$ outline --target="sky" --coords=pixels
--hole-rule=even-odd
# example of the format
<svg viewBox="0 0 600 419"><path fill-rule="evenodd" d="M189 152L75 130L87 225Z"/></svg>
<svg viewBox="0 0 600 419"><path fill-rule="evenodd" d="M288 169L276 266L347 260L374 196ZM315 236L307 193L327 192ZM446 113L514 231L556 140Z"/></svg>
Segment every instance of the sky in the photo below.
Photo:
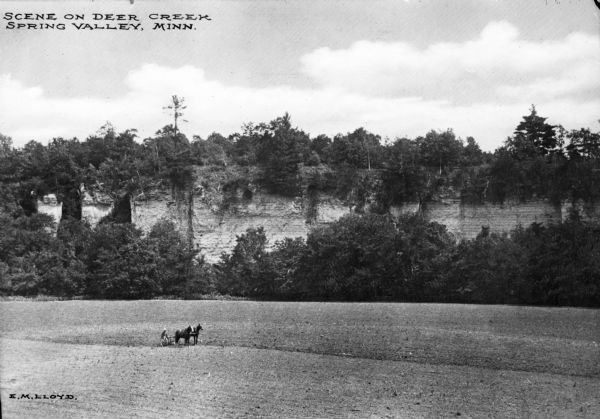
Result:
<svg viewBox="0 0 600 419"><path fill-rule="evenodd" d="M119 131L135 128L144 139L173 121L166 107L174 94L184 98L187 106L180 128L186 135L206 138L212 131L227 135L240 131L245 122L267 122L289 112L293 124L311 135L347 133L361 126L390 142L399 137L414 138L431 130L453 129L460 138L474 137L484 150L492 151L503 143L534 103L539 114L568 129L600 127L600 10L592 0L523 0L265 1L160 1L150 0L8 1L0 0L0 133L10 136L17 147L33 139L45 143L54 137L86 139L108 121ZM209 15L210 20L172 22L194 24L193 30L153 30L154 24L169 22L150 18L151 14ZM73 24L139 24L138 30L76 29ZM57 20L17 20L17 13L54 14ZM135 15L134 19L120 21L94 20L94 14ZM38 28L43 23L65 24L65 30ZM19 22L37 25L28 29L13 28ZM83 20L68 20L68 15L85 15Z"/></svg>

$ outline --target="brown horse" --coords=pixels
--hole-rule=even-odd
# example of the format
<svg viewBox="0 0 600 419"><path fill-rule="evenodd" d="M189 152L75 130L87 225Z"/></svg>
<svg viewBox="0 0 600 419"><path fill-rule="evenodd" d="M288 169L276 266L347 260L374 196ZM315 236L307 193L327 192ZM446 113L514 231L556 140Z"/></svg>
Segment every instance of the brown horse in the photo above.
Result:
<svg viewBox="0 0 600 419"><path fill-rule="evenodd" d="M193 328L192 336L194 340L194 344L195 346L198 342L199 331L203 330L203 329L200 323L197 326Z"/></svg>
<svg viewBox="0 0 600 419"><path fill-rule="evenodd" d="M189 326L187 328L175 331L175 343L178 344L180 339L183 338L186 345L189 345L190 337L192 333L192 328L193 327Z"/></svg>

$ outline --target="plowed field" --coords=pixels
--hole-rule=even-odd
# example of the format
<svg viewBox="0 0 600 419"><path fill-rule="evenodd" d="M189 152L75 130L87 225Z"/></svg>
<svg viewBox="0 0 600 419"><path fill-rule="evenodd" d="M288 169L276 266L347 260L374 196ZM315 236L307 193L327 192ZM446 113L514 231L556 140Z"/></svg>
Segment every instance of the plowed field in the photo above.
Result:
<svg viewBox="0 0 600 419"><path fill-rule="evenodd" d="M202 417L545 417L600 417L600 312L596 310L527 307L406 304L267 303L208 301L138 301L132 302L70 301L62 302L0 302L0 374L3 417L164 417L179 416ZM204 328L199 346L158 347L159 334L165 326L171 334L177 328L200 322ZM35 399L35 395L49 397L56 394L70 394L73 398Z"/></svg>

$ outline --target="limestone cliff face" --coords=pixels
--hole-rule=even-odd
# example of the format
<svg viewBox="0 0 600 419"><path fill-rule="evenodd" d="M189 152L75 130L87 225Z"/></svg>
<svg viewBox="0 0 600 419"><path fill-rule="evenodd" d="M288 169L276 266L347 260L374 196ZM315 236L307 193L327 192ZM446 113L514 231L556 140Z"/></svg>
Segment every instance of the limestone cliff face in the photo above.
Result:
<svg viewBox="0 0 600 419"><path fill-rule="evenodd" d="M225 211L220 205L208 204L200 199L193 200L193 212L192 225L194 241L209 262L216 262L223 252L228 252L235 246L236 236L245 233L248 228L264 227L270 246L277 241L289 237L305 237L312 226L331 222L348 213L349 209L338 200L325 196L319 202L315 220L307 220L307 203L301 198L288 198L270 195L258 192L254 194L251 200L242 200L231 203ZM173 200L166 196L160 199L136 200L133 207L132 221L144 230L150 229L153 224L161 218L175 221L184 237L189 234L188 215L190 209L179 205Z"/></svg>
<svg viewBox="0 0 600 419"><path fill-rule="evenodd" d="M192 190L175 193L164 191L148 196L138 197L132 201L132 222L146 232L160 219L171 220L177 225L181 234L199 248L209 262L216 262L223 252L229 252L235 246L236 236L243 234L248 228L264 227L271 246L277 241L289 237L305 237L312 227L329 223L351 212L351 208L336 198L320 195L316 201L310 201L305 198L289 198L271 195L252 188L252 195L242 191L236 195L210 194L198 187ZM462 203L460 199L441 199L426 204L423 213L426 219L444 224L457 239L475 237L481 230L482 226L488 226L492 232L508 232L520 224L526 226L534 222L543 223L555 223L567 218L571 204L556 205L543 200L518 203L472 205ZM83 215L93 224L110 211L110 206L84 199ZM60 204L48 197L39 203L39 211L52 214L58 222L60 218ZM600 220L600 211L597 207L578 204L578 209L584 217ZM393 215L418 211L418 204L408 204L390 209Z"/></svg>
<svg viewBox="0 0 600 419"><path fill-rule="evenodd" d="M488 203L480 205L465 204L459 199L444 199L427 203L423 213L426 219L446 225L447 229L459 239L475 238L483 226L489 227L491 232L508 232L518 225L528 226L532 223L555 223L567 218L569 205L563 206L552 204L544 200L539 200L527 202L496 204ZM391 212L396 215L409 212L414 212L418 209L416 204L410 204L400 207L392 208Z"/></svg>
<svg viewBox="0 0 600 419"><path fill-rule="evenodd" d="M312 227L329 223L351 212L350 208L339 200L328 196L320 196L315 209L301 198L293 199L261 193L255 193L251 200L239 200L232 204L224 211L216 205L208 205L200 199L194 201L193 214L193 225L194 243L198 246L209 262L216 262L223 252L228 252L235 246L236 236L243 234L248 228L264 227L271 246L277 241L289 237L305 237ZM479 205L465 204L459 199L446 199L428 203L423 212L426 219L446 225L447 229L458 239L475 238L483 226L489 227L491 232L508 232L518 225L527 226L534 222L541 223L554 223L566 219L570 208L569 204L557 205L541 200L522 203L488 204ZM186 214L188 210L179 206L173 201L166 198L135 202L132 219L135 224L147 231L160 218L170 219L178 225L183 235L188 234ZM409 204L391 209L392 214L413 213L418 210L418 204ZM595 208L578 208L585 217L600 220L600 212ZM311 220L308 214L315 215Z"/></svg>

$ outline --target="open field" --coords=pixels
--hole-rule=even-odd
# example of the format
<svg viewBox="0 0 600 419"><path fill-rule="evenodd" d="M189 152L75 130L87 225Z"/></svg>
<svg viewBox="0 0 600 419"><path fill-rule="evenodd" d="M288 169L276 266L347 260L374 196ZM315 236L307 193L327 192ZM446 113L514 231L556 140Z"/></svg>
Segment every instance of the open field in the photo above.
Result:
<svg viewBox="0 0 600 419"><path fill-rule="evenodd" d="M266 303L211 301L147 301L125 302L89 301L51 302L0 302L2 410L5 417L24 416L130 416L159 417L165 412L198 416L343 417L451 417L525 416L544 417L600 417L600 311L577 309L417 304ZM202 346L157 348L159 334L164 326L170 330L200 321L203 325ZM7 400L9 393L73 394L78 400Z"/></svg>

